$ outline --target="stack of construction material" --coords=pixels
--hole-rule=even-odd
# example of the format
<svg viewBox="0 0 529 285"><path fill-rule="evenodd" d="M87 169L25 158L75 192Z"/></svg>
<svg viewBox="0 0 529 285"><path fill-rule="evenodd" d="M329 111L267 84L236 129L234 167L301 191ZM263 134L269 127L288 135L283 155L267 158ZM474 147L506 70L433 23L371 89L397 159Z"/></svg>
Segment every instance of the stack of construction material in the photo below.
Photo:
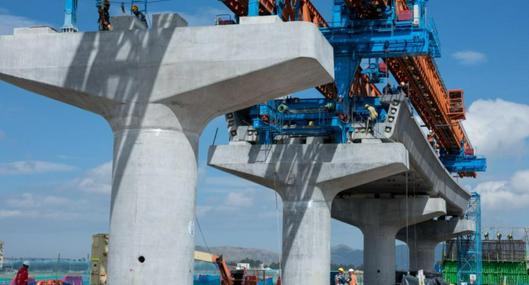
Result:
<svg viewBox="0 0 529 285"><path fill-rule="evenodd" d="M482 284L486 285L503 284L509 285L524 284L529 284L529 276L526 247L526 242L523 240L509 240L482 240ZM457 275L458 269L458 257L456 240L446 242L443 258L443 279L451 284L457 284L458 279Z"/></svg>
<svg viewBox="0 0 529 285"><path fill-rule="evenodd" d="M107 274L106 267L107 269L108 252L109 234L97 234L93 236L91 260L92 265L91 268L90 285L106 285L107 281Z"/></svg>

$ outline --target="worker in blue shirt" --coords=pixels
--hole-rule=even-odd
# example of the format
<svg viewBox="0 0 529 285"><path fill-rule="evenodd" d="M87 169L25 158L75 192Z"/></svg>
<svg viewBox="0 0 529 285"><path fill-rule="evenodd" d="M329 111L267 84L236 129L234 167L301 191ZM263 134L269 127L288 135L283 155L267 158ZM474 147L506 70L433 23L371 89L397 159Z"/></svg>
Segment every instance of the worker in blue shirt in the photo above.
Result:
<svg viewBox="0 0 529 285"><path fill-rule="evenodd" d="M136 17L137 18L146 26L144 27L148 27L148 22L147 24L146 16L140 11L138 6L136 5L132 5L132 9L131 7L132 12Z"/></svg>
<svg viewBox="0 0 529 285"><path fill-rule="evenodd" d="M347 285L347 277L345 275L345 271L344 269L340 267L338 270L338 274L335 277L335 285Z"/></svg>

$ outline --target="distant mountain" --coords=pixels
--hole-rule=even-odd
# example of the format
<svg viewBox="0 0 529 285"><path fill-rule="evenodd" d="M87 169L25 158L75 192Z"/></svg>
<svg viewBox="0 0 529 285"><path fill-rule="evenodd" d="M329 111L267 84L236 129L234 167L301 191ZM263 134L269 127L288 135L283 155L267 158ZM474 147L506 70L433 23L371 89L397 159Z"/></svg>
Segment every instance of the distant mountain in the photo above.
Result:
<svg viewBox="0 0 529 285"><path fill-rule="evenodd" d="M278 253L272 251L260 249L252 248L235 247L227 246L221 246L217 247L211 247L210 252L217 255L223 255L224 259L228 262L238 262L246 258L255 260L259 260L266 265L268 265L275 262L279 262L280 257ZM205 247L197 246L197 250L204 251L208 251Z"/></svg>
<svg viewBox="0 0 529 285"><path fill-rule="evenodd" d="M262 262L267 265L279 261L280 257L278 253L268 250L252 248L222 246L210 248L211 252L218 255L223 255L228 262L238 262L246 258L263 261ZM363 250L354 249L346 245L341 244L331 248L331 263L335 264L352 265L358 267L363 264ZM396 260L397 270L406 271L409 267L408 250L405 245L398 245L396 248ZM439 246L436 249L436 258L440 259L442 248L443 247ZM198 246L196 250L207 251L204 247Z"/></svg>
<svg viewBox="0 0 529 285"><path fill-rule="evenodd" d="M341 244L331 248L331 263L334 264L353 265L357 267L363 264L363 251L358 249L353 249L346 245Z"/></svg>

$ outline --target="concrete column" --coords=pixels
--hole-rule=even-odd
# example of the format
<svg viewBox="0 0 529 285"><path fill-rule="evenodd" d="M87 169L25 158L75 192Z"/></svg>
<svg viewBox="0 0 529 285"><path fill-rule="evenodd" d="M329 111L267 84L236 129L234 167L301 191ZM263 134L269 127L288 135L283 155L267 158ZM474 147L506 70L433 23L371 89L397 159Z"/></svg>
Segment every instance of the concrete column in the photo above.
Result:
<svg viewBox="0 0 529 285"><path fill-rule="evenodd" d="M424 270L426 272L431 272L434 270L435 260L435 248L440 243L429 240L414 240L408 244L409 248L409 270L412 271Z"/></svg>
<svg viewBox="0 0 529 285"><path fill-rule="evenodd" d="M410 226L408 229L404 228L399 231L396 238L407 243L409 248L410 271L424 270L428 272L434 271L435 257L435 247L441 242L456 238L457 236L469 234L475 231L475 223L469 220L457 218L453 218L448 220L441 219L428 221Z"/></svg>
<svg viewBox="0 0 529 285"><path fill-rule="evenodd" d="M313 193L309 197L298 199L300 197L285 197L283 200L283 232L282 255L282 284L299 284L300 278L304 281L311 280L309 284L326 284L329 280L330 252L330 241L331 225L330 204L333 197L327 197L326 193L316 186L312 185L307 185L306 190ZM300 193L297 189L287 187L280 192L284 193ZM303 272L303 277L299 274Z"/></svg>
<svg viewBox="0 0 529 285"><path fill-rule="evenodd" d="M383 285L395 284L395 270L396 266L395 259L396 257L395 242L394 236L396 231L391 227L381 227L368 225L361 228L364 238L364 280L365 284L374 284Z"/></svg>
<svg viewBox="0 0 529 285"><path fill-rule="evenodd" d="M209 164L219 169L271 188L279 193L283 200L283 220L282 283L286 285L320 285L329 283L330 265L330 239L331 205L334 198L341 191L405 171L408 167L408 153L399 143L389 143L385 144L321 144L255 145L237 144L210 147Z"/></svg>
<svg viewBox="0 0 529 285"><path fill-rule="evenodd" d="M190 273L193 267L195 195L197 175L197 156L198 134L190 130L184 131L176 114L167 106L158 104L126 105L115 110L109 119L114 135L114 158L110 226L109 260L108 265L109 275L108 284L163 284L170 280L178 280L183 284L192 284L192 277ZM160 275L160 268L164 268L164 273Z"/></svg>
<svg viewBox="0 0 529 285"><path fill-rule="evenodd" d="M351 197L338 197L333 201L332 217L360 228L364 235L364 280L365 284L379 285L386 285L395 284L395 238L399 229L408 224L413 224L431 219L446 214L446 204L444 200L440 198L418 197L412 198L364 199Z"/></svg>
<svg viewBox="0 0 529 285"><path fill-rule="evenodd" d="M194 226L198 138L207 122L214 117L294 92L330 82L333 76L332 48L314 25L306 23L284 23L276 21L277 17L248 19L245 25L185 28L185 21L176 14L153 15L153 26L150 30L137 29L133 17L118 18L113 32L59 34L48 28L18 29L13 36L0 36L0 79L50 98L61 101L103 116L110 124L115 136L108 275L108 285L134 285L175 283L190 285L193 275Z"/></svg>

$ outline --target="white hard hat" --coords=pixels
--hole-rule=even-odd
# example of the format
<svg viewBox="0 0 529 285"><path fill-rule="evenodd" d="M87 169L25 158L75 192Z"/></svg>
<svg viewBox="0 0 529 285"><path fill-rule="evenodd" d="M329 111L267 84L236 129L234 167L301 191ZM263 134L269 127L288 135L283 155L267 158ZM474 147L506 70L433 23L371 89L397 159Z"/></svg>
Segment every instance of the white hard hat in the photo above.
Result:
<svg viewBox="0 0 529 285"><path fill-rule="evenodd" d="M354 269L351 268L347 271L350 272L354 272Z"/></svg>
<svg viewBox="0 0 529 285"><path fill-rule="evenodd" d="M23 265L28 266L30 265L30 262L26 260L27 261L23 261Z"/></svg>

